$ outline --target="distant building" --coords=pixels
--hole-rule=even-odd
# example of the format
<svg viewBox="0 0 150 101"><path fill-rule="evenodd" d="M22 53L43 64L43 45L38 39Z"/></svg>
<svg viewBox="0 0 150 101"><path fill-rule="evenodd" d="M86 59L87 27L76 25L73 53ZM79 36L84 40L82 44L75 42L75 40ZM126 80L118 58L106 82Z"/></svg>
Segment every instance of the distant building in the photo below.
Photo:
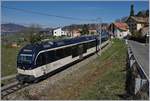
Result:
<svg viewBox="0 0 150 101"><path fill-rule="evenodd" d="M97 32L97 30L95 29L89 29L89 33L92 34L96 34Z"/></svg>
<svg viewBox="0 0 150 101"><path fill-rule="evenodd" d="M122 38L128 37L126 36L130 34L128 25L125 23L121 22L117 22L115 23L110 24L109 29L110 34L111 32L111 37Z"/></svg>
<svg viewBox="0 0 150 101"><path fill-rule="evenodd" d="M73 37L79 37L81 35L80 31L82 30L78 28L74 29L64 29L64 32L68 35L66 36Z"/></svg>
<svg viewBox="0 0 150 101"><path fill-rule="evenodd" d="M17 48L21 46L16 43L14 41L11 45L12 48Z"/></svg>
<svg viewBox="0 0 150 101"><path fill-rule="evenodd" d="M56 28L54 29L53 30L53 36L61 36L65 35L66 37L67 33L60 28Z"/></svg>
<svg viewBox="0 0 150 101"><path fill-rule="evenodd" d="M79 29L76 29L69 31L69 35L67 36L74 37L79 37L81 35L80 31L82 30Z"/></svg>
<svg viewBox="0 0 150 101"><path fill-rule="evenodd" d="M130 32L133 32L131 33L138 31L146 25L148 25L149 19L148 17L141 17L131 16L127 19L126 23L128 24Z"/></svg>

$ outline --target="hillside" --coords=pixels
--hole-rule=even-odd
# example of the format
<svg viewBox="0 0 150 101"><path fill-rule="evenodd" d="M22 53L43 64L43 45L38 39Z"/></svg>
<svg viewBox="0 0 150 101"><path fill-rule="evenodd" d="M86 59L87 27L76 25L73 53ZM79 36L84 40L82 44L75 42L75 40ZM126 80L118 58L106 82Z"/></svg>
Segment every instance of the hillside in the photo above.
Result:
<svg viewBox="0 0 150 101"><path fill-rule="evenodd" d="M65 26L61 29L66 30L72 30L83 29L81 28L85 25L87 25L88 29L97 29L99 26L99 24L93 24L95 23L91 24L74 24L66 26ZM106 23L102 23L102 26L108 26L108 24Z"/></svg>
<svg viewBox="0 0 150 101"><path fill-rule="evenodd" d="M1 31L3 34L6 33L13 33L18 32L22 30L26 29L26 27L22 25L11 23L7 23L5 24L1 24Z"/></svg>

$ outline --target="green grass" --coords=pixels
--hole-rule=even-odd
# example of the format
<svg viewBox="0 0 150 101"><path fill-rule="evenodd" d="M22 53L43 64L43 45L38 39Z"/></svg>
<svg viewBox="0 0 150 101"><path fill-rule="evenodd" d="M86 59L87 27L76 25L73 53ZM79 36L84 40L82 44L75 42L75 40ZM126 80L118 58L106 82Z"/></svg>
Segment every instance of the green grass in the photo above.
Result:
<svg viewBox="0 0 150 101"><path fill-rule="evenodd" d="M9 75L14 74L17 72L16 67L16 63L17 55L19 51L19 48L13 48L7 47L3 45L1 47L1 76L5 76Z"/></svg>
<svg viewBox="0 0 150 101"><path fill-rule="evenodd" d="M108 69L106 70L98 76L97 77L96 81L91 85L87 88L83 90L82 91L81 95L80 95L79 99L86 100L84 99L92 100L111 99L116 100L121 98L118 95L125 93L125 88L126 72L123 72L123 71L125 68L126 50L126 46L125 46L123 41L115 39L113 42L112 47L106 50L102 55L102 56L97 58L94 62L97 63L99 69L106 69L104 68ZM107 61L110 64L106 65L103 66L101 65ZM112 56L110 55L115 54ZM93 66L94 68L94 65Z"/></svg>

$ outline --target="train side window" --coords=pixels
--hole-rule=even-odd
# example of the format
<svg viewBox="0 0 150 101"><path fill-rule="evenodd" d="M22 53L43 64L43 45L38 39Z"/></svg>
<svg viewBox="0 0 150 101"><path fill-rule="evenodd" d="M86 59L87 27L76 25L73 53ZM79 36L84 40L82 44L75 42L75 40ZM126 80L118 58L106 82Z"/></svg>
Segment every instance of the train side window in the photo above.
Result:
<svg viewBox="0 0 150 101"><path fill-rule="evenodd" d="M56 49L56 54L55 59L58 60L64 57L65 56L64 53L64 49L58 49L57 51Z"/></svg>
<svg viewBox="0 0 150 101"><path fill-rule="evenodd" d="M77 46L72 46L72 57L75 57L79 55L78 52L78 46L76 45Z"/></svg>
<svg viewBox="0 0 150 101"><path fill-rule="evenodd" d="M37 61L36 62L38 66L41 66L46 64L46 60L45 53L40 53L37 58Z"/></svg>
<svg viewBox="0 0 150 101"><path fill-rule="evenodd" d="M92 43L92 47L95 47L96 45L96 41L93 41Z"/></svg>
<svg viewBox="0 0 150 101"><path fill-rule="evenodd" d="M88 47L87 43L84 43L83 46L83 53L86 53L87 51L87 47L88 49L87 45Z"/></svg>
<svg viewBox="0 0 150 101"><path fill-rule="evenodd" d="M51 63L51 62L55 61L55 50L51 50L53 51L48 51L46 57L47 63Z"/></svg>
<svg viewBox="0 0 150 101"><path fill-rule="evenodd" d="M96 46L96 42L94 41L90 42L88 44L88 49Z"/></svg>
<svg viewBox="0 0 150 101"><path fill-rule="evenodd" d="M64 53L65 57L72 55L71 54L71 47L67 47L65 48L64 49Z"/></svg>
<svg viewBox="0 0 150 101"><path fill-rule="evenodd" d="M91 43L89 43L91 42L87 43L87 47L88 49L91 48Z"/></svg>

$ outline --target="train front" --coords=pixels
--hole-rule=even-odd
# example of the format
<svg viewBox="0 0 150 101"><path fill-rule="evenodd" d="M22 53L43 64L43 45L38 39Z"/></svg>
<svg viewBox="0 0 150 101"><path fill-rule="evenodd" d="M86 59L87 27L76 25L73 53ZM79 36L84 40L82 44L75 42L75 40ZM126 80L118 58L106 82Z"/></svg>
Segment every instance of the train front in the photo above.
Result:
<svg viewBox="0 0 150 101"><path fill-rule="evenodd" d="M26 46L20 50L20 51L17 57L17 69L18 73L17 77L16 77L18 81L22 83L27 82L31 82L35 80L35 76L34 73L33 68L35 68L34 63L34 56L35 58L34 53L35 53L34 51L34 47L30 45L28 45Z"/></svg>

